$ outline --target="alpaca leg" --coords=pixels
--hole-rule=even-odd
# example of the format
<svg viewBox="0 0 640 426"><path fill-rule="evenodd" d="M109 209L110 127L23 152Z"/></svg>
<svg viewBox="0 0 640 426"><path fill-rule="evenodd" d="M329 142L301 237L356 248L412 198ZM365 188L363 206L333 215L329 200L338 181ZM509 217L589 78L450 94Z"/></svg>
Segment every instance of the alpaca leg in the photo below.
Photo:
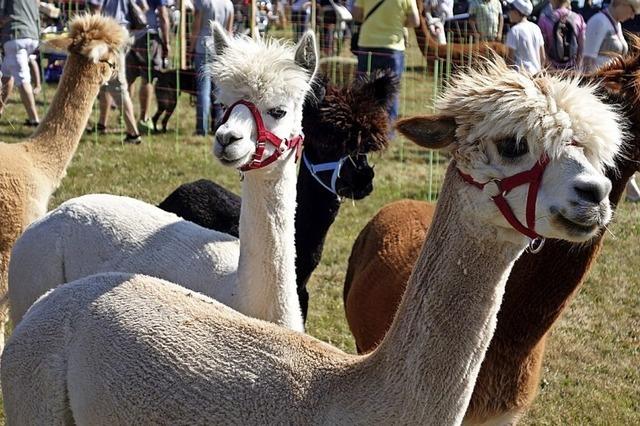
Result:
<svg viewBox="0 0 640 426"><path fill-rule="evenodd" d="M298 296L301 310L303 317L303 321L306 323L308 308L308 304L309 296L308 292L306 288L306 282L305 284L298 286L297 289Z"/></svg>
<svg viewBox="0 0 640 426"><path fill-rule="evenodd" d="M176 106L175 104L168 108L162 121L162 131L165 132L167 131L167 124L173 113Z"/></svg>
<svg viewBox="0 0 640 426"><path fill-rule="evenodd" d="M152 119L153 127L154 132L158 132L157 123L164 110L163 108L159 108L157 112L153 115Z"/></svg>

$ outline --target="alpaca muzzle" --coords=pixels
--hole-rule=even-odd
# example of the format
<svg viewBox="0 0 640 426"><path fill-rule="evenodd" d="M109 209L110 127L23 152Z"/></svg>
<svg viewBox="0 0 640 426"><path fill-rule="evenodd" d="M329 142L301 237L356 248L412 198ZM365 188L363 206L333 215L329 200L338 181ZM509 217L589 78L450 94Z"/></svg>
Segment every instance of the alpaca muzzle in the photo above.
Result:
<svg viewBox="0 0 640 426"><path fill-rule="evenodd" d="M239 169L240 171L244 172L256 169L262 168L274 162L288 150L295 149L296 161L298 160L301 154L302 146L304 138L302 134L295 136L291 139L281 138L269 131L264 125L261 114L255 104L245 100L238 100L227 109L220 124L221 125L227 122L233 109L238 105L242 105L248 108L255 122L257 131L257 146L250 162ZM267 144L271 144L275 147L275 151L269 156L265 158L265 149Z"/></svg>

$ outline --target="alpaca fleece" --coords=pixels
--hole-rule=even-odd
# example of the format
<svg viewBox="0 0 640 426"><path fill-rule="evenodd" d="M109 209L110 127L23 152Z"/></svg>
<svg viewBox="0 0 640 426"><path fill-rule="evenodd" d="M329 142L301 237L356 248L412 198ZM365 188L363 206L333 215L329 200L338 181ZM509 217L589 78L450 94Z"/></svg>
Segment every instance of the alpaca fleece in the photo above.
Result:
<svg viewBox="0 0 640 426"><path fill-rule="evenodd" d="M34 134L21 143L12 144L0 143L0 157L2 161L0 168L0 351L4 344L4 326L7 320L8 301L7 293L10 252L15 242L29 224L46 213L50 196L58 187L74 154L85 127L100 86L111 77L112 71L107 63L100 60L114 63L116 51L123 48L127 39L126 32L113 20L96 16L81 16L71 21L68 36L50 41L50 45L70 52L61 80L48 112Z"/></svg>
<svg viewBox="0 0 640 426"><path fill-rule="evenodd" d="M135 272L163 278L215 298L241 312L297 330L304 329L295 286L294 214L295 210L295 156L288 152L267 168L245 173L242 187L244 203L240 216L242 245L229 235L210 231L151 205L134 199L103 194L88 195L67 201L32 227L16 245L10 276L10 295L14 324L18 323L30 305L44 293L62 283L100 272L112 271ZM244 99L257 101L250 97L260 89L260 79L243 88L231 84L230 76L235 73L240 81L245 82L247 69L237 63L238 49L246 49L251 42L243 38L229 39L223 54L216 56L216 62L226 67L224 81L214 79L223 96L235 94ZM298 50L309 47L301 44L297 51L287 44L254 42L279 61L267 71L285 79L288 74L294 81L304 74L309 81L315 70L305 70L295 62ZM297 93L296 110L291 112L293 134L299 134L304 93ZM276 100L290 100L292 87L268 89ZM311 85L298 82L296 87L306 91ZM311 46L310 35L301 40Z"/></svg>
<svg viewBox="0 0 640 426"><path fill-rule="evenodd" d="M241 197L212 181L204 179L195 181L181 185L157 206L161 209L173 213L187 220L206 228L229 234L237 238L239 234L239 228Z"/></svg>
<svg viewBox="0 0 640 426"><path fill-rule="evenodd" d="M525 253L516 262L507 283L505 295L498 316L497 327L481 369L465 418L467 424L499 423L517 420L532 404L537 393L546 340L551 327L560 317L580 289L591 267L599 255L603 243L604 233L587 243L573 245L550 239L538 254ZM391 323L433 217L434 205L420 201L402 200L383 207L361 231L352 249L344 289L344 299L346 315L359 352L363 354L374 349L384 336ZM617 156L614 168L607 169L607 177L613 182L609 200L614 207L619 203L628 179L640 169L640 123L634 111L638 102L637 90L620 90L624 87L635 87L635 72L640 65L640 52L636 46L633 52L587 78L605 83L598 90L610 104L621 105L630 124L631 142L623 148L624 155ZM385 277L378 285L371 285L372 276ZM403 218L404 222L401 226L398 218Z"/></svg>
<svg viewBox="0 0 640 426"><path fill-rule="evenodd" d="M378 353L363 358L347 355L313 338L243 316L218 303L161 280L138 275L110 273L88 277L57 288L36 303L16 329L2 356L2 382L7 418L14 424L34 424L46 418L50 422L71 414L77 424L125 424L155 422L162 424L234 423L243 424L389 424L455 424L465 398L465 388L471 388L475 376L473 371L482 359L481 343L489 338L510 265L524 247L509 243L498 251L494 234L481 232L473 241L451 235L461 235L458 216L462 211L461 201L454 200L440 204L440 225L431 228L443 245L425 247L422 267L441 278L417 274L414 299L430 303L406 304L404 320ZM464 185L453 168L448 175L455 183L442 197L452 197ZM473 279L448 256L462 256L462 247L469 269L474 271ZM464 297L455 290L445 298L434 295L450 287L451 276ZM450 322L448 318L474 317L473 325L464 320ZM434 342L446 342L448 350L443 354ZM461 351L473 354L471 359L454 356ZM487 269L488 254L498 259ZM444 322L425 321L424 316L433 316ZM483 325L481 334L474 325L479 321Z"/></svg>
<svg viewBox="0 0 640 426"><path fill-rule="evenodd" d="M303 125L305 154L316 163L332 162L355 152L363 154L384 151L388 143L388 116L385 108L398 90L397 80L387 74L376 74L342 88L329 84L328 79L322 79L313 86L314 96L305 102L303 114ZM311 275L321 260L325 237L337 215L341 204L338 198L321 186L302 162L295 187L297 192L295 221L296 245L296 272L297 290L304 321L307 316L309 295L306 287ZM240 197L211 181L200 180L192 183L183 184L164 200L159 207L204 227L237 236L240 213Z"/></svg>
<svg viewBox="0 0 640 426"><path fill-rule="evenodd" d="M460 424L493 331L509 271L528 241L504 222L493 223L498 210L487 195L462 180L456 162L452 162L447 171L432 225L391 329L377 350L365 356L349 356L308 336L238 314L223 305L156 278L132 274L110 273L88 277L53 290L34 305L16 329L2 357L1 377L8 421L17 424L64 421L71 417L78 423L128 424L153 421L164 424L186 423L297 424ZM540 192L563 194L582 174L605 180L578 148L570 144L547 168ZM455 144L459 150L472 142L448 137L456 130L451 118L438 116L403 120L397 126L402 133L423 146L441 147ZM538 219L547 236L575 238L568 230L553 229ZM538 160L528 155L506 171L531 166ZM500 79L513 79L515 72L499 62ZM449 129L437 141L431 138L433 126ZM527 141L532 146L544 144L544 139ZM500 166L500 161L490 156L494 161L484 166ZM550 85L563 86L562 80L550 80ZM519 198L517 190L509 201ZM606 123L615 129L616 121Z"/></svg>

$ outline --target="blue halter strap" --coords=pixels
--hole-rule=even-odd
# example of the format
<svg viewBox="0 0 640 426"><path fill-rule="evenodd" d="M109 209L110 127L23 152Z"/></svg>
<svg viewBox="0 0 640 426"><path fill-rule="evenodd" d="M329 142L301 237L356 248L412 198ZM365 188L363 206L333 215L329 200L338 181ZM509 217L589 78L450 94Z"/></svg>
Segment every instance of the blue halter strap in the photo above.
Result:
<svg viewBox="0 0 640 426"><path fill-rule="evenodd" d="M336 184L337 180L340 176L340 171L344 163L348 156L343 157L337 161L317 164L315 165L310 162L303 151L302 157L305 165L312 175L320 185L335 195L340 198L336 190ZM332 171L330 187L324 183L318 175L321 172L329 172Z"/></svg>

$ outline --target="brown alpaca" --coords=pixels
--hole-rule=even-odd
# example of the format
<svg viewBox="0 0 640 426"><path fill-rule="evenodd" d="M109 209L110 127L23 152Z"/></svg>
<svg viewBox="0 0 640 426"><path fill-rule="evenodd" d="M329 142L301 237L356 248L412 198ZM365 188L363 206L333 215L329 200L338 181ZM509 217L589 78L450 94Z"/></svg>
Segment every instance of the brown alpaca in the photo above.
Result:
<svg viewBox="0 0 640 426"><path fill-rule="evenodd" d="M58 89L46 116L33 135L23 142L14 144L0 143L0 252L0 351L4 345L4 327L7 317L7 294L8 266L11 248L26 226L46 213L49 198L59 185L74 154L87 122L94 101L100 87L112 74L111 64L115 63L117 49L122 48L127 38L126 31L112 19L96 16L83 16L71 21L69 35L49 42L54 48L67 49L69 54Z"/></svg>
<svg viewBox="0 0 640 426"><path fill-rule="evenodd" d="M506 45L500 42L479 42L475 40L473 45L457 43L450 43L451 57L452 62L457 65L468 63L470 57L489 56L494 52L502 57L506 57L507 51ZM418 45L422 53L429 59L438 58L446 60L448 46L444 45L439 45L438 40L433 37L428 28L424 15L424 4L418 1L418 6L420 17L420 25L414 29Z"/></svg>
<svg viewBox="0 0 640 426"><path fill-rule="evenodd" d="M550 239L538 254L525 253L515 264L508 281L504 298L498 316L498 325L481 368L466 416L465 421L472 424L490 422L500 424L517 420L531 404L536 396L547 334L579 290L602 247L603 234L589 243L576 246ZM359 352L370 352L381 341L390 325L433 216L434 206L425 202L402 200L383 207L361 232L353 246L344 287L344 296L346 315ZM613 206L621 200L627 180L640 168L640 115L636 112L640 106L640 52L637 48L633 54L625 58L620 58L590 78L596 81L603 80L608 101L623 105L631 124L632 139L624 158L617 158L617 171L610 170L607 175L613 183L609 198ZM385 278L375 280L370 277Z"/></svg>

